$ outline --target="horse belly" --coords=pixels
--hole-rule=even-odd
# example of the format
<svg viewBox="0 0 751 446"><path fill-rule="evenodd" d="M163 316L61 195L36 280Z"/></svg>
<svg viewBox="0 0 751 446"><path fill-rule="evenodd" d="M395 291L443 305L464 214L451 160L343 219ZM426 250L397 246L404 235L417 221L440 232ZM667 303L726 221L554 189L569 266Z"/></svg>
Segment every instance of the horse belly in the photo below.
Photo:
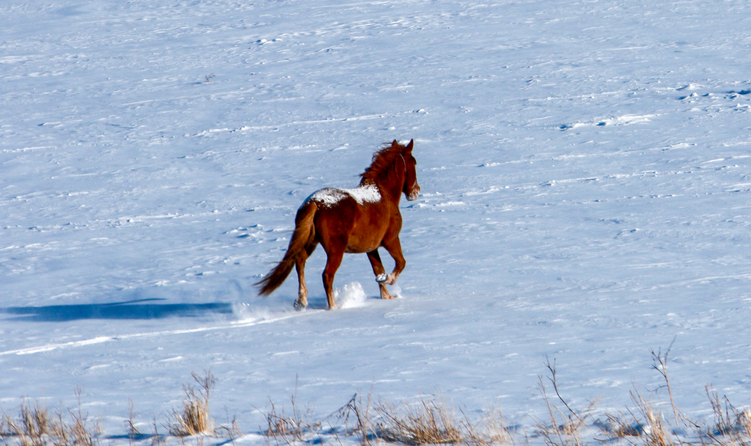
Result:
<svg viewBox="0 0 751 446"><path fill-rule="evenodd" d="M387 228L368 219L361 220L357 220L354 226L354 230L350 233L348 241L347 252L352 253L361 253L370 252L376 250L381 244Z"/></svg>
<svg viewBox="0 0 751 446"><path fill-rule="evenodd" d="M347 253L365 253L373 251L377 249L380 245L380 243L365 243L361 241L350 241L346 250Z"/></svg>
<svg viewBox="0 0 751 446"><path fill-rule="evenodd" d="M365 253L373 251L377 249L380 245L380 243L376 244L371 244L353 243L348 246L345 252L348 253Z"/></svg>

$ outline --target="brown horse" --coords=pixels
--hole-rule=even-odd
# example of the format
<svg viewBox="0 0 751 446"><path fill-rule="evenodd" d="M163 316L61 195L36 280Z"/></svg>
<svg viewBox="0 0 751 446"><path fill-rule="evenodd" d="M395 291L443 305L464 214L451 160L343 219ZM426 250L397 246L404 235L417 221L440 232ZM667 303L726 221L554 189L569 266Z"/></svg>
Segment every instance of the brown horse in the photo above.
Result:
<svg viewBox="0 0 751 446"><path fill-rule="evenodd" d="M385 146L374 154L371 165L364 171L359 187L352 189L325 188L316 192L306 199L297 212L295 222L296 226L287 250L281 262L264 278L257 285L261 296L269 295L285 281L294 266L297 270L299 285L299 296L294 305L295 309L302 310L307 306L307 291L304 275L306 261L320 242L327 255L327 261L323 276L323 282L328 301L329 310L335 308L333 285L335 274L342 261L344 253L367 253L378 283L382 299L392 299L385 286L394 284L406 264L402 252L399 238L402 222L399 206L400 197L403 192L410 201L417 199L420 191L416 176L416 161L412 154L413 140L406 147L394 140L392 144ZM384 247L396 262L392 273L387 275L378 252L378 247Z"/></svg>

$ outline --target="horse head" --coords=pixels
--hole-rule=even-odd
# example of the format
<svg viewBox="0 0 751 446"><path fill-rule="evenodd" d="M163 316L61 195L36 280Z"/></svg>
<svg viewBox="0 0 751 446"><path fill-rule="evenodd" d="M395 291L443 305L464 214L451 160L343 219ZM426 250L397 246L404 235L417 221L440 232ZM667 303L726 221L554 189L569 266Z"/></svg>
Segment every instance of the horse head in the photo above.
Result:
<svg viewBox="0 0 751 446"><path fill-rule="evenodd" d="M408 201L413 201L417 199L420 192L420 187L417 181L416 172L416 166L417 162L412 153L414 142L412 139L409 144L404 149L402 155L405 162L405 180L403 188L403 191Z"/></svg>

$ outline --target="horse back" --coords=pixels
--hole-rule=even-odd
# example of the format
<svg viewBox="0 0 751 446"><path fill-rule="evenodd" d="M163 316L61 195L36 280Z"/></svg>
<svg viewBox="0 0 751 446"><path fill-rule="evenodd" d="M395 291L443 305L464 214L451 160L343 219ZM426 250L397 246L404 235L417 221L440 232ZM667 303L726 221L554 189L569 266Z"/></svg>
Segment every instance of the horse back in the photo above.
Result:
<svg viewBox="0 0 751 446"><path fill-rule="evenodd" d="M317 203L319 208L315 218L316 235L325 250L334 249L342 249L347 252L354 253L370 252L378 248L386 235L395 222L401 227L401 217L398 210L398 206L379 200L366 201L352 195L349 190L333 189L322 189L311 196L307 201L313 201Z"/></svg>

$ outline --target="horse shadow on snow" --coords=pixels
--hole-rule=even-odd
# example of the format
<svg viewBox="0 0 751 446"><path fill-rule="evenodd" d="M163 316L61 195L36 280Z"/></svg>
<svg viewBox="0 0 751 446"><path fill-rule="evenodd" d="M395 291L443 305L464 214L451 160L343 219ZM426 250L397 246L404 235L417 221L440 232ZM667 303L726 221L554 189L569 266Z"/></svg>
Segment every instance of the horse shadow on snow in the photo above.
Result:
<svg viewBox="0 0 751 446"><path fill-rule="evenodd" d="M148 319L162 319L172 317L203 317L213 314L233 314L233 305L229 303L178 303L172 304L155 302L168 300L161 298L147 298L104 304L91 304L57 305L26 307L14 307L0 308L0 313L5 313L16 316L13 319L42 322L58 322L93 319L127 320Z"/></svg>

